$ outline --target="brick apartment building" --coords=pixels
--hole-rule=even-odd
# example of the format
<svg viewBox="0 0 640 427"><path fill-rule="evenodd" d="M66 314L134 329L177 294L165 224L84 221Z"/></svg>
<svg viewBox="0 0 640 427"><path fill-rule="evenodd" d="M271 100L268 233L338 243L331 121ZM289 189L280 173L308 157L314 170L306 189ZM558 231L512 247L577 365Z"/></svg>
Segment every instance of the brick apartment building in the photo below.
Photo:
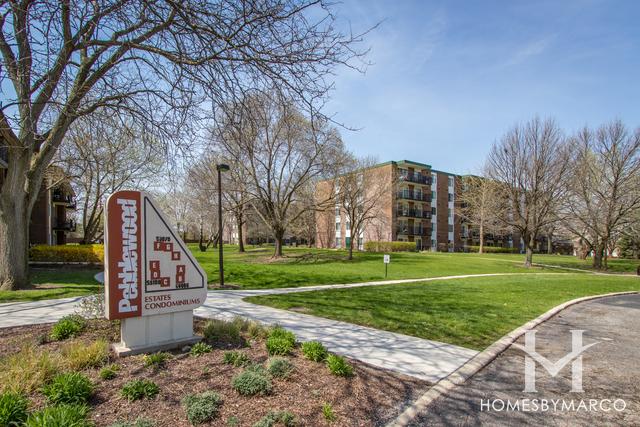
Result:
<svg viewBox="0 0 640 427"><path fill-rule="evenodd" d="M477 232L465 224L460 214L460 193L463 188L463 176L434 169L427 164L407 160L384 162L368 169L363 173L375 173L377 179L389 180L388 194L381 202L381 214L367 225L358 236L351 236L350 224L339 206L319 212L317 216L317 229L316 246L326 248L344 248L348 246L349 240L357 238L353 247L362 249L366 241L402 241L415 242L418 250L463 251L467 246L477 244L478 237ZM489 236L489 244L495 246L518 247L520 239L515 236ZM321 181L316 190L318 199L325 198L329 192L336 190L332 181Z"/></svg>
<svg viewBox="0 0 640 427"><path fill-rule="evenodd" d="M76 210L75 194L68 181L62 177L61 171L54 167L50 167L47 172L39 194L32 211L29 228L30 244L39 244L58 245L67 243L68 234L76 230L75 220L69 218L69 212ZM6 147L0 146L0 188L6 176L8 164Z"/></svg>

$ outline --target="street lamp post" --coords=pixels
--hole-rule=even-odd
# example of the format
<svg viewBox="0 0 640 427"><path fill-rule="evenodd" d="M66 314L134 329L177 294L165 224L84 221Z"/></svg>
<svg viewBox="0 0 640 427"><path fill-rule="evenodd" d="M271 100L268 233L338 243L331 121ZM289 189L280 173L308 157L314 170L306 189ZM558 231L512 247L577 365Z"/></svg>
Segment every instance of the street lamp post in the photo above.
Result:
<svg viewBox="0 0 640 427"><path fill-rule="evenodd" d="M218 164L216 166L218 177L218 220L219 242L219 286L223 288L224 284L223 257L223 240L222 217L222 198L221 177L221 173L229 170L229 166L225 164Z"/></svg>

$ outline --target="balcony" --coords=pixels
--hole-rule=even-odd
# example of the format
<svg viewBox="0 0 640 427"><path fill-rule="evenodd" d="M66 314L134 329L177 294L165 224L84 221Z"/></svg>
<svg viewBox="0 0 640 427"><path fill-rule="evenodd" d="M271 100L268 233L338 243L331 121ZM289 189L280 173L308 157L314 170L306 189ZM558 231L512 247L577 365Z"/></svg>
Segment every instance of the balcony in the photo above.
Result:
<svg viewBox="0 0 640 427"><path fill-rule="evenodd" d="M427 176L420 174L414 174L408 173L406 174L400 174L399 179L402 182L409 182L427 185L431 185L432 181L432 177L431 176Z"/></svg>
<svg viewBox="0 0 640 427"><path fill-rule="evenodd" d="M57 204L64 204L67 208L72 209L76 209L76 202L75 198L71 195L65 194L63 192L54 190L52 193L52 203Z"/></svg>
<svg viewBox="0 0 640 427"><path fill-rule="evenodd" d="M421 218L422 219L431 219L431 212L427 211L418 210L412 209L403 209L401 210L397 210L397 216L400 217Z"/></svg>
<svg viewBox="0 0 640 427"><path fill-rule="evenodd" d="M74 232L76 231L76 225L75 221L71 220L67 220L69 221L56 221L53 226L53 230L58 230Z"/></svg>
<svg viewBox="0 0 640 427"><path fill-rule="evenodd" d="M426 202L431 201L431 196L424 193L420 191L414 191L406 189L397 192L397 198L402 199L421 201Z"/></svg>
<svg viewBox="0 0 640 427"><path fill-rule="evenodd" d="M401 226L396 229L397 234L411 235L416 236L431 236L431 229L423 227L416 226L412 227L408 226Z"/></svg>

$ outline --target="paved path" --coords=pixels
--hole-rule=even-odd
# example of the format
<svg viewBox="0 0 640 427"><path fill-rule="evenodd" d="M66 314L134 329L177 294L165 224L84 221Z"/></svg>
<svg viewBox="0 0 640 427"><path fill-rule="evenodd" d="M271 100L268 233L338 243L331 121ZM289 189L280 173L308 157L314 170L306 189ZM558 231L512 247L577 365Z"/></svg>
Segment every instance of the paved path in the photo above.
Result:
<svg viewBox="0 0 640 427"><path fill-rule="evenodd" d="M279 324L295 333L301 341L318 340L322 342L333 352L355 358L373 365L434 382L448 375L476 354L476 351L452 345L379 330L361 326L253 304L243 301L247 296L291 293L333 289L459 279L463 278L529 274L559 274L557 273L494 273L383 281L360 283L260 290L232 291L210 291L204 305L195 311L196 315L209 318L223 318L228 319L239 316L269 324ZM0 327L16 326L30 324L52 322L74 311L75 306L81 297L25 303L0 304Z"/></svg>
<svg viewBox="0 0 640 427"><path fill-rule="evenodd" d="M411 426L517 425L589 426L596 425L640 425L640 318L640 294L604 298L578 304L568 308L536 328L536 351L554 363L571 351L571 329L585 329L583 345L601 342L585 351L583 358L583 393L571 393L571 364L567 365L554 379L542 367L536 367L536 393L524 393L524 352L512 346L462 386L434 401ZM515 411L499 410L504 402L522 402L522 399L564 400L569 405L572 400L576 408L582 399L589 405L589 399L614 401L621 398L627 406L623 411L608 410L554 411ZM515 342L523 346L525 340L521 338ZM486 405L488 401L494 402L488 411ZM624 408L623 402L618 401L617 408ZM485 403L484 410L480 407L482 399Z"/></svg>

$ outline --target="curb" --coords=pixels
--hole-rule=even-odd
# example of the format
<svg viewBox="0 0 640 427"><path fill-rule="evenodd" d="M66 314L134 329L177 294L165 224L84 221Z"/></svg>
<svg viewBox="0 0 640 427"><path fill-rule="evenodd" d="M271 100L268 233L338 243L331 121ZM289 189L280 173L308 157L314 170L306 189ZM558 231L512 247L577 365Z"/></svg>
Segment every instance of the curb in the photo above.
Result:
<svg viewBox="0 0 640 427"><path fill-rule="evenodd" d="M405 410L393 421L388 423L386 427L403 427L408 425L416 416L430 405L433 401L449 392L466 381L491 362L499 355L510 347L512 343L529 330L533 329L565 309L573 305L591 300L615 296L636 294L640 294L638 291L626 291L579 298L566 302L551 309L545 313L517 328L503 337L475 356L462 366L448 376L439 381Z"/></svg>

